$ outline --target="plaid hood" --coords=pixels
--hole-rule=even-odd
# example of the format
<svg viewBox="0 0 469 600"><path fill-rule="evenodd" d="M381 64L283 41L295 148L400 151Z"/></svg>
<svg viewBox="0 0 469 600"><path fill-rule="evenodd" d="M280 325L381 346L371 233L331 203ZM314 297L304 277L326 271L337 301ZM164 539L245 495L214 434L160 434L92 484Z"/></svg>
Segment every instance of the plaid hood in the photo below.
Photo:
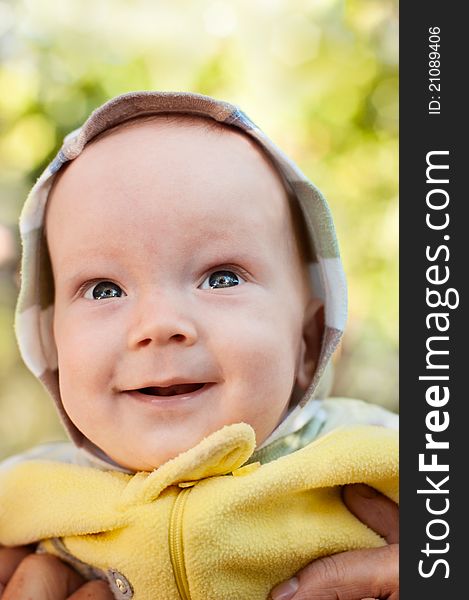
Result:
<svg viewBox="0 0 469 600"><path fill-rule="evenodd" d="M21 287L16 312L16 332L21 354L28 368L43 383L54 399L61 418L72 441L90 456L115 464L77 429L64 410L59 391L57 354L52 331L54 303L52 273L44 233L44 217L49 193L56 174L63 165L79 156L88 142L100 133L133 117L158 113L183 113L204 116L240 129L247 135L256 140L273 162L287 187L299 202L313 250L314 257L310 270L314 292L325 302L325 328L318 365L311 384L299 403L264 443L263 447L298 429L302 414L311 413L312 400L326 396L326 368L343 332L347 309L346 284L331 216L326 201L318 190L289 158L236 106L199 94L175 92L132 92L116 97L95 110L82 127L67 136L58 154L41 175L28 196L20 218L20 230L23 247Z"/></svg>

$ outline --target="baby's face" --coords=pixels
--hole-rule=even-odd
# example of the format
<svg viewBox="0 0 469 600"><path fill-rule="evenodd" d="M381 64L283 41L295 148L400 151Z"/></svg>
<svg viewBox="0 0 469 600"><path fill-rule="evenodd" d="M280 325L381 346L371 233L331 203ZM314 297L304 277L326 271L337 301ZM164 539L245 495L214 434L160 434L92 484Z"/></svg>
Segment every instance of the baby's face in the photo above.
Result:
<svg viewBox="0 0 469 600"><path fill-rule="evenodd" d="M244 421L254 428L258 445L265 440L282 418L295 384L306 387L313 368L303 333L308 296L294 241L286 196L279 179L260 152L241 134L223 131L208 131L198 126L157 121L129 126L93 143L66 169L53 191L47 215L47 233L56 289L54 332L58 351L61 398L69 417L83 434L121 465L136 470L152 470L224 425Z"/></svg>

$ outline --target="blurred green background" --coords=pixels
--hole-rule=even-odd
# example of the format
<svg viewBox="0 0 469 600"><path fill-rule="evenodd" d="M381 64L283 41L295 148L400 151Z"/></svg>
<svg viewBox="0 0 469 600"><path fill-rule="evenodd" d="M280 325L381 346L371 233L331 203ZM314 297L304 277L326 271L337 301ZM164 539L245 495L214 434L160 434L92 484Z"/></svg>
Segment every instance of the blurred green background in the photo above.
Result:
<svg viewBox="0 0 469 600"><path fill-rule="evenodd" d="M348 328L337 358L334 394L363 398L397 411L397 159L397 0L241 0L235 3L221 0L38 0L0 1L0 459L42 441L64 438L50 401L40 385L21 363L13 334L13 310L17 289L18 240L16 224L20 208L30 186L60 145L64 135L81 124L91 110L112 96L131 90L188 90L210 95L236 103L290 155L327 196L334 215L349 285L350 313Z"/></svg>

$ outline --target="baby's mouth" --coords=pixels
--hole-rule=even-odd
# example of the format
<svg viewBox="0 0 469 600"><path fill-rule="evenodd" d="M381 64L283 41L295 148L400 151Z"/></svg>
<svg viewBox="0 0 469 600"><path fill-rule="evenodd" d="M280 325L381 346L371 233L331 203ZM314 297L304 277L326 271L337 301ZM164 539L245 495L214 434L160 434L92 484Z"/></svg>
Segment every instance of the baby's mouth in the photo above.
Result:
<svg viewBox="0 0 469 600"><path fill-rule="evenodd" d="M191 383L187 384L178 384L165 387L152 386L138 389L137 391L143 394L151 396L172 396L177 395L188 394L196 391L204 387L205 383Z"/></svg>

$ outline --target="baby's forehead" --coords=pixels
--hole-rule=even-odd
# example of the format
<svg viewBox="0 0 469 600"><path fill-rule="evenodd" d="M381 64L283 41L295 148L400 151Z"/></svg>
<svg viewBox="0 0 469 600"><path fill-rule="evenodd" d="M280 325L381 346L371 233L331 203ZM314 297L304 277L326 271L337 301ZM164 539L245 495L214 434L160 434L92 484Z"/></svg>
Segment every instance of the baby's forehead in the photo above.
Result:
<svg viewBox="0 0 469 600"><path fill-rule="evenodd" d="M60 195L71 196L89 193L91 188L106 191L112 187L113 181L121 180L124 173L126 187L134 194L148 181L153 185L156 197L165 193L165 186L170 186L175 193L184 193L189 207L191 198L188 187L197 185L203 178L209 194L213 189L217 193L232 194L235 208L239 203L239 194L247 195L250 187L253 196L257 197L258 210L272 211L276 206L285 209L287 196L285 187L279 173L260 146L238 128L220 123L211 118L184 114L164 114L141 116L122 123L103 132L91 140L76 159L66 164L56 176L51 192L51 198L60 190ZM132 212L134 207L129 196L129 203L126 208ZM100 206L92 206L93 210L99 210Z"/></svg>
<svg viewBox="0 0 469 600"><path fill-rule="evenodd" d="M153 178L155 197L161 196L165 201L174 203L175 210L182 209L192 217L194 224L207 217L220 219L220 227L230 228L230 223L224 220L224 211L227 207L232 215L255 209L256 217L251 226L253 230L268 224L274 211L277 219L283 222L286 235L296 239L302 258L307 256L304 222L296 200L292 198L273 162L260 145L236 127L220 123L211 118L193 115L161 113L157 115L145 115L130 120L104 131L89 142L80 156L69 164L54 182L51 197L58 192L68 203L74 194L81 198L100 189L112 187L115 176L127 170L124 184L129 188L129 202L121 203L117 217L124 221L138 213L138 206L130 199L142 181ZM106 202L87 202L79 208L92 218L106 209ZM200 195L190 193L190 187L200 185L201 178L206 187L206 207ZM230 202L208 202L210 193L229 197ZM247 205L239 195L250 195Z"/></svg>
<svg viewBox="0 0 469 600"><path fill-rule="evenodd" d="M122 136L128 137L128 143L137 145L143 138L147 145L156 148L170 148L174 153L183 152L188 145L199 155L205 156L207 164L214 164L213 153L220 153L233 162L241 155L246 155L250 168L256 171L256 175L259 180L274 180L283 193L287 195L286 185L270 157L258 142L239 128L202 115L173 113L160 113L135 117L106 130L91 140L86 148L90 149L106 140L105 151L115 152L122 143ZM221 173L215 167L209 174L211 179L219 178ZM184 166L188 169L190 160ZM184 184L182 176L180 185ZM240 171L239 178L244 175Z"/></svg>

